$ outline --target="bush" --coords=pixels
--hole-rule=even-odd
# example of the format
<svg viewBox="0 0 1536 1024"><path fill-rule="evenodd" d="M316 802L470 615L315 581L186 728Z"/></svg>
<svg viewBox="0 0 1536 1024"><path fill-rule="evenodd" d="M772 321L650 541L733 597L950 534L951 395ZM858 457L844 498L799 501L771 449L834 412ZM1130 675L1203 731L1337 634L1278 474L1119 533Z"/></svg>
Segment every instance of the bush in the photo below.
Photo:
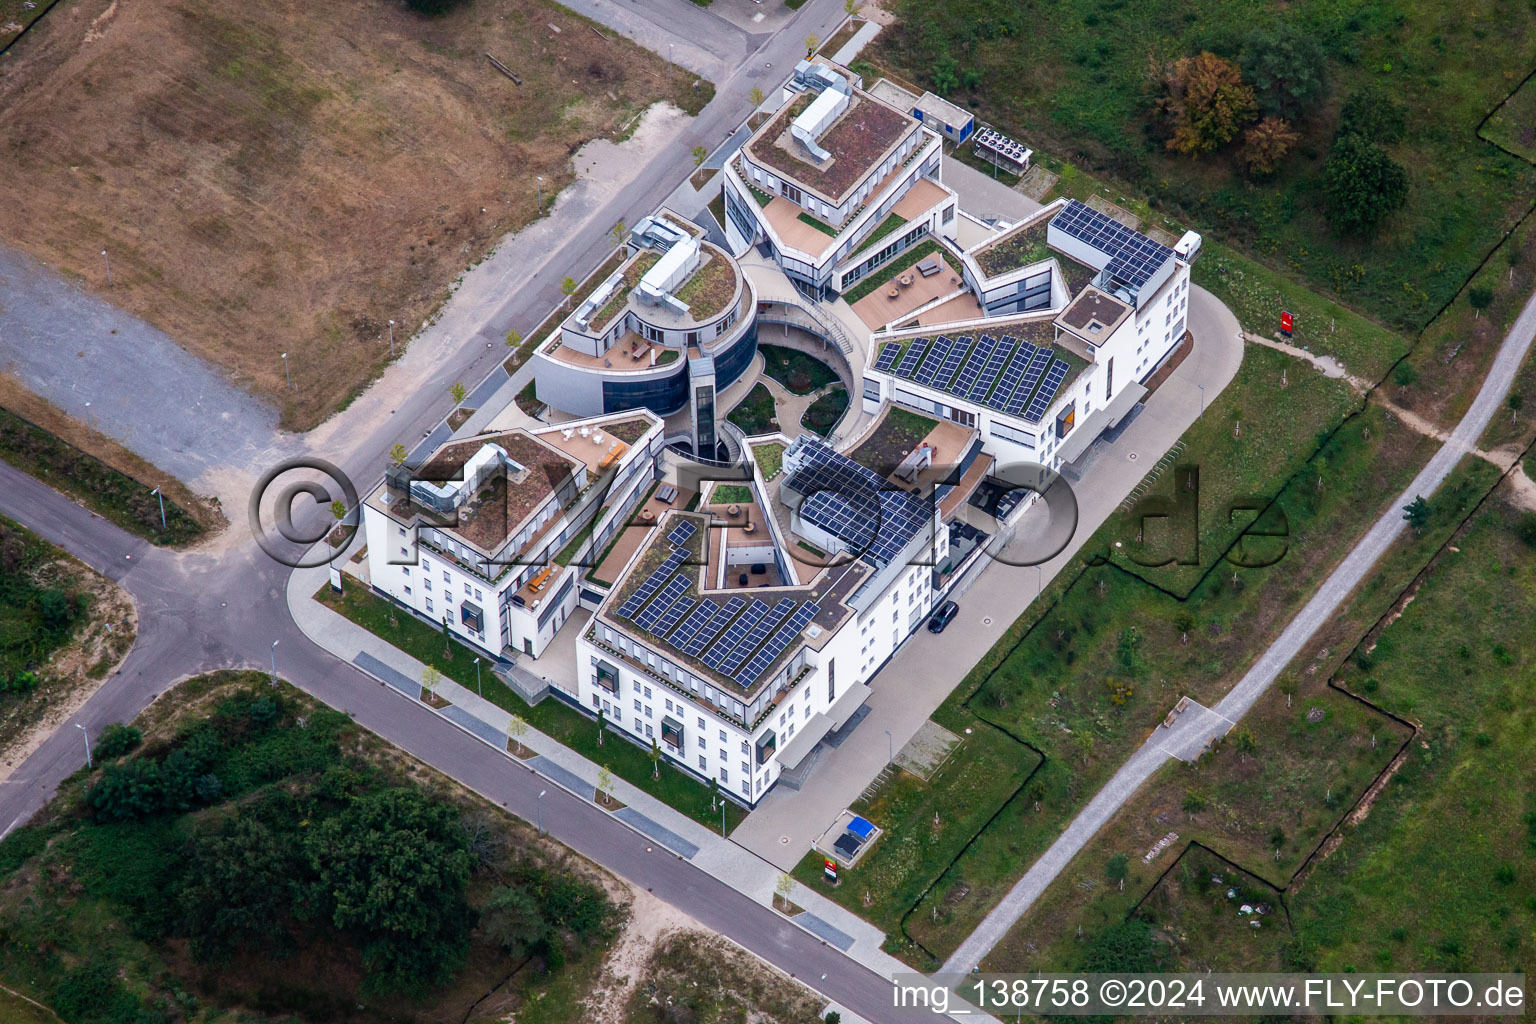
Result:
<svg viewBox="0 0 1536 1024"><path fill-rule="evenodd" d="M407 6L414 12L432 17L440 16L463 4L466 0L406 0Z"/></svg>
<svg viewBox="0 0 1536 1024"><path fill-rule="evenodd" d="M1406 127L1405 110L1387 92L1376 86L1372 85L1353 92L1342 105L1337 136L1353 134L1387 146L1402 140Z"/></svg>
<svg viewBox="0 0 1536 1024"><path fill-rule="evenodd" d="M157 762L135 759L125 763L106 766L101 778L87 793L87 801L98 821L118 821L129 820L157 812L161 809L164 791Z"/></svg>
<svg viewBox="0 0 1536 1024"><path fill-rule="evenodd" d="M113 722L105 727L97 739L94 750L96 757L102 760L114 760L137 748L142 743L142 731L136 727Z"/></svg>
<svg viewBox="0 0 1536 1024"><path fill-rule="evenodd" d="M1405 205L1408 191L1407 172L1379 146L1364 135L1350 133L1338 137L1324 168L1324 187L1329 206L1340 229L1349 234L1367 234L1375 230L1387 215Z"/></svg>

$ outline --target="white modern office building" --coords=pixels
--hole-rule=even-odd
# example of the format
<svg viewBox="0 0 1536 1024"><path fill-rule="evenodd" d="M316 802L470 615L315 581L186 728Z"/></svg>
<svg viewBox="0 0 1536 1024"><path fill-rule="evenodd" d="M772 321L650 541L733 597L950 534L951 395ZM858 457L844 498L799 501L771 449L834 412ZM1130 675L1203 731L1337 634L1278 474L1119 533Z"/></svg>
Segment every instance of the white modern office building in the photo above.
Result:
<svg viewBox="0 0 1536 1024"><path fill-rule="evenodd" d="M539 656L578 605L580 586L575 547L600 543L621 527L654 480L663 431L660 418L640 410L530 432L521 428L491 432L441 445L419 467L393 466L382 483L362 504L371 588L492 657Z"/></svg>
<svg viewBox="0 0 1536 1024"><path fill-rule="evenodd" d="M864 376L863 401L870 412L887 401L978 430L990 455L1000 461L1035 462L1057 470L1076 462L1105 429L1115 427L1148 392L1143 383L1173 356L1186 335L1190 261L1199 253L1199 236L1190 232L1174 247L1164 246L1076 200L1058 200L1028 219L963 253L963 273L985 315L929 328L875 331Z"/></svg>
<svg viewBox="0 0 1536 1024"><path fill-rule="evenodd" d="M841 293L883 262L929 235L954 237L957 198L941 181L941 136L910 113L864 90L860 76L827 60L801 61L788 84L789 101L756 131L725 166L722 176L727 241L737 255L758 244L805 293L819 297Z"/></svg>

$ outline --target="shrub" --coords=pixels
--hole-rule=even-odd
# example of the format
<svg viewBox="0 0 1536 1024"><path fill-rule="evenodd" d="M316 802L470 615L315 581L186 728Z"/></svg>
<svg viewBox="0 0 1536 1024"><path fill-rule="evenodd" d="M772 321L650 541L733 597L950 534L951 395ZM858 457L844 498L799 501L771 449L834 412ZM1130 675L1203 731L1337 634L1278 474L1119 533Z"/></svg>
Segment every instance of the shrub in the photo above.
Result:
<svg viewBox="0 0 1536 1024"><path fill-rule="evenodd" d="M114 760L128 753L138 747L142 741L142 731L136 727L119 723L111 723L103 729L95 744L95 756L103 760Z"/></svg>
<svg viewBox="0 0 1536 1024"><path fill-rule="evenodd" d="M1353 134L1387 146L1402 140L1406 126L1405 110L1386 91L1375 85L1370 85L1351 93L1342 106L1337 135Z"/></svg>
<svg viewBox="0 0 1536 1024"><path fill-rule="evenodd" d="M124 763L107 766L101 778L87 793L87 801L99 821L119 821L133 819L157 812L162 805L164 791L157 762L135 759Z"/></svg>
<svg viewBox="0 0 1536 1024"><path fill-rule="evenodd" d="M1242 81L1241 73L1235 65L1209 52L1204 52L1196 56L1181 58L1165 68L1162 81L1164 96L1158 103L1159 110L1170 122L1171 134L1166 144L1169 149L1182 153L1196 155L1213 151L1230 141L1255 114L1256 104L1253 89Z"/></svg>
<svg viewBox="0 0 1536 1024"><path fill-rule="evenodd" d="M1387 215L1405 205L1408 191L1407 172L1377 144L1364 136L1351 133L1338 137L1324 168L1324 191L1334 218L1341 230L1351 234L1367 234L1375 230Z"/></svg>

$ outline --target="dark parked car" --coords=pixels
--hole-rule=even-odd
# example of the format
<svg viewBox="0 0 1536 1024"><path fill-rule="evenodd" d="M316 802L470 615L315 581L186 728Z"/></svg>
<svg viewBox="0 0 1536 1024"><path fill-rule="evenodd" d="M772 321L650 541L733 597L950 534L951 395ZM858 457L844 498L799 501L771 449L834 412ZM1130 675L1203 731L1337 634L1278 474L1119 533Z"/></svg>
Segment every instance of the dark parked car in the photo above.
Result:
<svg viewBox="0 0 1536 1024"><path fill-rule="evenodd" d="M958 612L958 605L953 601L946 601L933 613L928 622L929 631L936 634L941 633L954 618Z"/></svg>

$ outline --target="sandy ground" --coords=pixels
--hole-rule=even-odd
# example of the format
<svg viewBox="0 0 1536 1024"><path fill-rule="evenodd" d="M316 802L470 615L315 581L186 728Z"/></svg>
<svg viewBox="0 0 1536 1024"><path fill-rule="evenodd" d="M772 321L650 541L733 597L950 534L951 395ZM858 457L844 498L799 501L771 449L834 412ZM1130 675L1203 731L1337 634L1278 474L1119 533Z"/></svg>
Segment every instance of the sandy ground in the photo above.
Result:
<svg viewBox="0 0 1536 1024"><path fill-rule="evenodd" d="M536 217L538 175L547 200L572 179L571 154L582 142L621 133L641 110L658 99L692 93L689 75L669 79L656 57L542 0L482 0L431 20L374 0L336 0L321 19L297 0L252 5L233 0L190 0L172 5L133 0L77 0L54 11L8 55L0 91L0 238L170 334L178 343L228 370L236 383L278 401L286 426L312 426L388 362L387 318L406 334L439 306L451 281L502 237ZM487 51L513 69L518 85L489 65ZM283 352L289 353L292 388L284 380Z"/></svg>
<svg viewBox="0 0 1536 1024"><path fill-rule="evenodd" d="M7 781L14 770L90 698L117 669L133 645L139 615L127 591L70 558L54 565L61 582L67 581L91 595L90 618L80 629L75 640L56 652L42 671L44 683L0 723L0 783ZM98 666L97 678L88 674L93 666Z"/></svg>
<svg viewBox="0 0 1536 1024"><path fill-rule="evenodd" d="M659 943L669 935L681 931L705 931L695 919L644 890L627 887L631 915L605 961L601 976L587 998L588 1020L594 1024L627 1024L628 1018L625 1008L645 966Z"/></svg>

